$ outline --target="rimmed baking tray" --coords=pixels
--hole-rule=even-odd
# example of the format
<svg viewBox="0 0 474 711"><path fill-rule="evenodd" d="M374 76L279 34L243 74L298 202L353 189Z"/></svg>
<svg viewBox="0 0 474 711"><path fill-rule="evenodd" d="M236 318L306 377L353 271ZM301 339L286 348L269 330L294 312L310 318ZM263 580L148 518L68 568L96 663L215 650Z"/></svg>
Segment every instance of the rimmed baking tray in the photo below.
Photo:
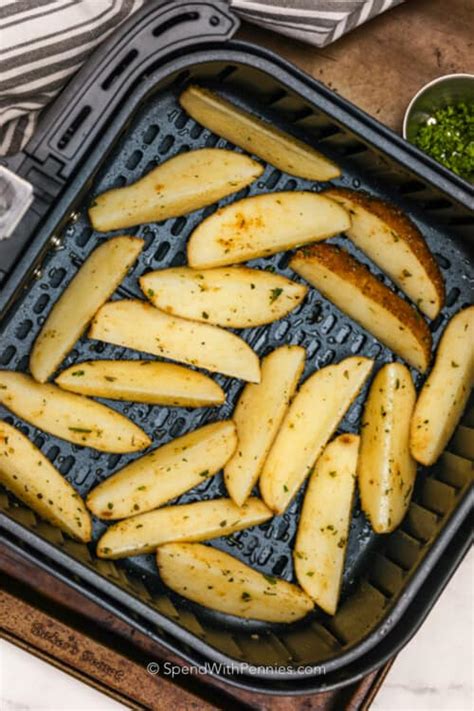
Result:
<svg viewBox="0 0 474 711"><path fill-rule="evenodd" d="M267 51L230 39L238 23L221 3L170 3L147 8L131 19L76 77L43 120L42 128L24 152L7 163L36 185L36 200L12 239L0 246L0 257L5 273L0 303L1 325L0 367L26 371L30 348L49 309L93 248L108 236L92 232L85 210L95 193L129 182L178 151L207 146L235 148L187 118L176 100L189 81L205 84L326 153L343 168L343 177L332 183L366 189L399 205L418 224L442 269L447 291L446 307L431 326L435 346L448 319L473 299L471 188L335 94ZM375 536L356 502L349 540L342 603L333 619L319 611L302 622L286 626L239 620L186 602L162 586L151 555L115 562L96 559L92 547L72 542L5 493L1 498L1 524L5 541L109 609L194 663L216 662L211 672L227 678L230 683L273 693L305 693L344 684L387 657L387 639L398 637L391 650L409 636L404 619L416 597L420 621L443 586L429 575L457 539L457 551L465 549L470 499L473 411L468 411L439 463L428 470L420 468L412 503L401 528L387 536ZM356 353L377 359L377 367L395 356L313 290L304 304L284 319L269 326L240 332L260 356L284 342L305 345L308 355L304 378L316 369ZM291 550L302 492L286 513L261 526L211 543L268 573L292 580ZM136 277L146 270L185 263L184 246L191 231L216 205L180 218L124 231L147 240L140 260L117 291L116 297L140 296ZM40 432L2 411L2 417L20 426L82 494L133 457L104 454L66 443ZM155 446L203 424L230 416L243 384L217 375L229 396L220 409L189 410L113 402L111 406L126 413L152 436ZM220 205L247 195L275 190L320 189L327 187L285 175L268 164L259 181ZM64 365L91 358L140 357L138 353L82 338ZM225 494L220 474L178 500L183 503ZM341 431L357 431L365 389L340 425ZM253 264L293 276L287 268L288 255L280 254ZM331 241L343 244L386 282L386 278L341 236ZM444 573L447 578L461 557L453 554ZM105 525L94 522L95 538ZM418 387L424 378L413 372Z"/></svg>

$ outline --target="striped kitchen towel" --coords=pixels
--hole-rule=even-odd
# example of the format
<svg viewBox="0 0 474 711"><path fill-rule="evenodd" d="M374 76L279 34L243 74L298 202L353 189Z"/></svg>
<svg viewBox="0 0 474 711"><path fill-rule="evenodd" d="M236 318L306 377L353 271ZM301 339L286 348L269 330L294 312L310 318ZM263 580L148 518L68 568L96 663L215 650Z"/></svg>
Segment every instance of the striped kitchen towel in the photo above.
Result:
<svg viewBox="0 0 474 711"><path fill-rule="evenodd" d="M0 0L0 156L13 154L21 150L33 133L41 110L59 93L69 78L78 70L94 49L122 23L144 5L158 0ZM369 19L404 1L402 0L229 0L231 8L244 19L283 34L323 47Z"/></svg>
<svg viewBox="0 0 474 711"><path fill-rule="evenodd" d="M95 48L132 14L144 5L144 0L0 0L0 155L14 154L24 146L34 131L40 110L58 94L71 76L79 69Z"/></svg>
<svg viewBox="0 0 474 711"><path fill-rule="evenodd" d="M404 0L244 0L231 0L230 5L242 19L319 47L324 47L358 26L389 9L404 2Z"/></svg>

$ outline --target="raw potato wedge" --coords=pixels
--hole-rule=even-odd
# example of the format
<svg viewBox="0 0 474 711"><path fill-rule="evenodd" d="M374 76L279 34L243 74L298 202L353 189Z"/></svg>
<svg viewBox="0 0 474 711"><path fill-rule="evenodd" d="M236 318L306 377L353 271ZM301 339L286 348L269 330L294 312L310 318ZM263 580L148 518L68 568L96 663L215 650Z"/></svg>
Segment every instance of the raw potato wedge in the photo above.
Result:
<svg viewBox="0 0 474 711"><path fill-rule="evenodd" d="M363 357L352 357L317 371L306 380L297 393L289 408L263 467L259 483L261 495L268 507L280 515L284 512L306 478L311 472L317 459L367 379L373 366L373 361Z"/></svg>
<svg viewBox="0 0 474 711"><path fill-rule="evenodd" d="M131 185L110 190L96 197L88 212L93 228L102 232L130 227L151 222L157 222L180 216L209 205L247 186L262 174L264 167L248 156L225 149L204 148L179 154L161 164Z"/></svg>
<svg viewBox="0 0 474 711"><path fill-rule="evenodd" d="M374 379L365 405L362 423L358 470L359 488L362 508L369 519L373 530L378 533L387 533L396 529L403 519L409 505L416 475L416 463L410 454L409 441L410 423L416 398L416 394L410 373L406 366L399 363L393 363L383 366Z"/></svg>
<svg viewBox="0 0 474 711"><path fill-rule="evenodd" d="M333 188L322 193L339 203L348 210L351 216L351 225L346 234L354 244L358 247L391 278L396 285L432 320L436 317L443 305L445 292L443 279L440 270L421 233L414 223L400 210L393 205L373 197L366 193L342 188Z"/></svg>
<svg viewBox="0 0 474 711"><path fill-rule="evenodd" d="M98 360L78 363L61 372L55 381L62 389L86 395L118 400L126 400L158 405L192 407L219 405L225 401L225 395L221 387L206 375L178 365L148 360L124 361Z"/></svg>
<svg viewBox="0 0 474 711"><path fill-rule="evenodd" d="M89 509L98 517L104 519L119 519L145 512L158 507L202 483L207 477L212 476L221 470L233 453L237 444L237 438L234 424L228 420L207 425L171 441L129 464L100 484L89 493L86 503Z"/></svg>
<svg viewBox="0 0 474 711"><path fill-rule="evenodd" d="M243 505L257 481L263 465L293 396L304 367L306 353L303 347L285 345L275 350L263 359L261 365L261 384L249 384L244 388L232 417L237 429L238 445L236 452L226 465L224 471L224 479L228 493L237 505Z"/></svg>
<svg viewBox="0 0 474 711"><path fill-rule="evenodd" d="M181 105L192 118L213 132L285 172L308 180L325 181L338 177L341 171L334 163L310 146L250 114L214 93L202 87L191 85L181 95L179 100Z"/></svg>
<svg viewBox="0 0 474 711"><path fill-rule="evenodd" d="M200 223L193 232L188 243L187 253L189 266L197 269L229 265L272 254L331 237L350 228L350 219L347 211L337 203L316 193L300 191L270 193L249 197L223 207Z"/></svg>
<svg viewBox="0 0 474 711"><path fill-rule="evenodd" d="M343 434L333 440L326 448L317 462L306 491L298 528L294 552L294 565L296 577L303 590L326 612L331 615L335 614L339 598L354 497L359 441L359 437L352 434Z"/></svg>
<svg viewBox="0 0 474 711"><path fill-rule="evenodd" d="M299 251L290 262L291 268L304 278L340 309L398 355L419 371L424 372L429 365L431 354L431 333L425 321L418 312L383 284L363 265L346 252L333 245L313 245L309 250Z"/></svg>
<svg viewBox="0 0 474 711"><path fill-rule="evenodd" d="M215 500L199 501L191 504L170 506L132 517L111 526L97 543L97 555L102 558L115 559L152 552L160 545L171 542L185 542L201 541L232 534L237 531L261 524L271 518L273 514L259 498L252 498L242 507L238 507L230 499L223 498Z"/></svg>
<svg viewBox="0 0 474 711"><path fill-rule="evenodd" d="M185 267L177 267L148 273L141 277L139 281L143 292L154 305L166 313L193 320L231 328L244 328L266 324L282 318L299 305L307 293L307 287L265 270L260 270L243 267L226 267L200 271Z"/></svg>
<svg viewBox="0 0 474 711"><path fill-rule="evenodd" d="M215 326L194 322L169 315L144 302L137 300L123 300L106 303L97 313L90 328L89 337L154 355L164 357L251 382L260 382L259 359L247 343L234 334Z"/></svg>
<svg viewBox="0 0 474 711"><path fill-rule="evenodd" d="M313 602L300 588L279 578L263 574L241 562L232 556L219 550L197 543L169 543L157 548L157 563L161 578L165 584L175 592L208 608L243 618L272 622L291 623L307 615L313 608Z"/></svg>
<svg viewBox="0 0 474 711"><path fill-rule="evenodd" d="M29 367L34 378L40 382L46 382L58 367L64 358L84 332L96 312L111 296L143 249L144 241L134 237L122 236L111 239L97 247L86 260L53 307L46 320L34 344L30 357Z"/></svg>
<svg viewBox="0 0 474 711"><path fill-rule="evenodd" d="M410 441L411 452L417 461L427 466L435 463L447 445L465 409L474 380L474 305L457 313L449 322L442 336L437 352L434 366L420 393L412 419Z"/></svg>
<svg viewBox="0 0 474 711"><path fill-rule="evenodd" d="M132 452L144 449L150 445L151 441L144 431L123 415L104 405L77 394L64 391L55 385L47 383L43 384L38 383L28 375L22 373L9 371L0 371L0 403L16 415L36 427L55 436L81 446L86 446L103 452L122 453Z"/></svg>
<svg viewBox="0 0 474 711"><path fill-rule="evenodd" d="M80 496L33 443L19 430L0 420L0 482L41 517L73 538L83 542L90 542L92 529L90 516Z"/></svg>

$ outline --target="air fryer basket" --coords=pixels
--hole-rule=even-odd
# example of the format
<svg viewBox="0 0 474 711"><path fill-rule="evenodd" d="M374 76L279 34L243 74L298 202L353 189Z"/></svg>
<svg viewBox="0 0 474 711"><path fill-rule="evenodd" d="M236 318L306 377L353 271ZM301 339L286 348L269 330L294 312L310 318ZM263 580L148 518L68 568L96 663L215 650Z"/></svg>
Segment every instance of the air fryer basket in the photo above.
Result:
<svg viewBox="0 0 474 711"><path fill-rule="evenodd" d="M6 282L0 301L2 311L0 367L26 371L31 346L49 309L92 250L108 237L91 231L86 208L96 193L133 181L159 163L181 151L208 146L235 148L186 117L176 100L189 81L207 85L278 126L320 148L343 168L343 176L332 183L364 189L398 204L418 224L442 268L448 299L441 315L431 324L435 346L449 317L472 301L473 274L468 233L474 222L468 208L469 188L377 123L273 55L255 47L227 40L236 24L221 5L197 1L144 11L126 27L135 41L124 42L125 30L71 85L28 154L9 163L21 173L53 171L49 197L63 191ZM413 629L437 595L442 582L427 578L457 537L460 541L443 577L447 579L466 544L474 413L468 411L437 466L420 470L411 506L401 528L387 536L375 536L356 502L349 540L341 607L333 618L316 611L309 620L287 626L239 620L185 601L161 585L152 554L117 562L96 559L93 547L71 541L5 493L0 494L4 540L48 569L192 662L216 661L241 666L241 674L228 676L230 682L277 693L303 693L345 683L380 662L409 635L399 633L419 591L423 595L409 629ZM283 343L301 344L308 350L305 378L317 368L358 353L375 359L378 367L394 355L312 289L305 303L280 322L241 332L261 357ZM291 553L302 492L286 513L263 525L211 543L265 572L293 580ZM141 297L136 277L147 270L185 264L185 245L191 230L217 207L213 206L176 219L120 231L144 237L147 244L138 262L113 297ZM64 442L25 425L4 410L1 417L20 426L83 495L135 456L104 454ZM228 394L223 407L193 410L114 402L111 406L128 415L152 436L154 447L208 422L230 417L243 383L216 375ZM259 181L218 204L270 190L320 190L327 185L296 179L268 165ZM82 338L63 365L93 358L138 358L139 353ZM179 498L179 503L225 495L221 474ZM357 431L366 388L341 424L340 431ZM297 278L287 267L288 255L280 254L252 263ZM332 240L344 245L388 284L387 279L342 236ZM0 247L5 272L22 238ZM21 227L24 242L43 209L37 205ZM96 103L98 89L110 98L111 112ZM156 56L156 37L169 49L166 55ZM95 541L106 524L94 521ZM113 56L115 64L104 69L107 56ZM424 378L413 371L417 388ZM255 672L248 665L266 666ZM187 32L200 36L197 44ZM177 31L183 43L174 44ZM78 97L71 109L70 96Z"/></svg>

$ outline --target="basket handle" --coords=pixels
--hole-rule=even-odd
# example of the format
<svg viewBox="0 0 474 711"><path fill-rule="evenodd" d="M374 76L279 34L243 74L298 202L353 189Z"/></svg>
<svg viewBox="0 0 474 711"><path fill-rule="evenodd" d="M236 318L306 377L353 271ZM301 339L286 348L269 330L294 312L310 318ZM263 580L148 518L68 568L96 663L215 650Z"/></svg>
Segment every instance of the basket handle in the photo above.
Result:
<svg viewBox="0 0 474 711"><path fill-rule="evenodd" d="M130 18L99 48L61 94L44 116L36 134L26 147L25 153L42 164L57 162L55 177L65 179L69 177L85 155L92 144L101 134L105 126L139 78L167 56L197 43L213 41L227 41L239 27L239 21L228 9L228 5L217 0L189 2L175 0L163 3L146 3L142 9Z"/></svg>
<svg viewBox="0 0 474 711"><path fill-rule="evenodd" d="M23 151L0 161L3 168L3 181L10 181L14 190L18 175L33 189L33 200L24 202L22 214L16 214L5 228L3 237L14 228L13 238L0 240L0 284L4 281L15 262L39 224L70 178L104 133L108 125L142 77L178 53L184 53L197 45L226 41L232 37L240 23L224 0L175 0L163 2L151 0L125 22L98 48L52 104L43 113L36 132Z"/></svg>

